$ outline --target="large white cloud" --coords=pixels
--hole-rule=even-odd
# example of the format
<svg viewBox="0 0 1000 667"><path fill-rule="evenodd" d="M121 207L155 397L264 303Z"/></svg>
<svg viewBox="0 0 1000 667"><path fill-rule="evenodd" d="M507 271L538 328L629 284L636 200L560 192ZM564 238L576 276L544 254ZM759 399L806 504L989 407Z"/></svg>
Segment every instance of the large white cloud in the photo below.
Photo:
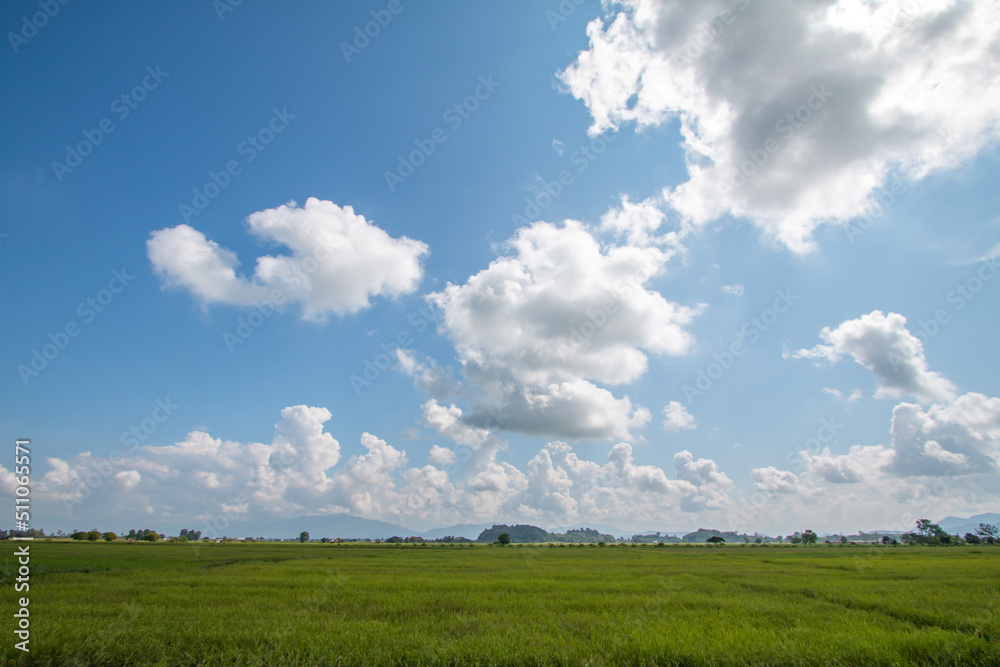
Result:
<svg viewBox="0 0 1000 667"><path fill-rule="evenodd" d="M893 4L861 0L752 2L748 0L624 0L624 10L588 24L589 47L560 76L570 92L585 103L593 116L593 134L633 122L640 130L679 119L690 180L663 192L665 203L689 223L699 225L727 215L744 216L797 253L812 248L811 232L818 224L843 222L861 214L869 206L874 190L894 174L915 181L933 171L953 167L997 139L1000 116L1000 7L996 3L949 0Z"/></svg>
<svg viewBox="0 0 1000 667"><path fill-rule="evenodd" d="M648 280L661 272L676 250L643 235L644 244L603 246L580 222L567 221L561 225L540 222L519 230L506 246L513 252L496 260L461 285L450 284L427 298L443 312L443 330L453 341L465 371L467 383L480 393L467 420L476 425L557 437L629 439L631 429L648 421L649 410L633 404L628 397L617 398L601 384L613 386L634 381L648 369L647 353L678 355L687 352L693 341L685 327L700 309L680 305L645 287ZM644 227L635 221L607 224L635 237ZM643 216L631 211L622 215L630 219ZM490 404L504 416L488 413Z"/></svg>
<svg viewBox="0 0 1000 667"><path fill-rule="evenodd" d="M907 329L905 316L894 313L884 314L878 309L859 318L843 322L834 329L826 327L819 334L827 344L785 353L784 357L834 362L844 355L850 355L862 367L873 372L878 382L876 397L911 395L925 402L951 400L955 395L955 387L947 378L928 369L922 342Z"/></svg>
<svg viewBox="0 0 1000 667"><path fill-rule="evenodd" d="M287 247L291 254L258 256L252 278L237 274L237 256L186 224L153 232L147 242L147 251L154 270L166 286L186 289L205 306L216 303L249 306L265 301L274 301L279 308L289 303L301 304L304 319L322 320L329 315L353 313L368 306L372 297L383 296L394 297L415 291L422 277L421 259L428 251L426 244L405 237L395 238L354 212L352 206L340 207L332 202L309 198L301 209L293 203L251 214L247 220L249 232L263 241Z"/></svg>

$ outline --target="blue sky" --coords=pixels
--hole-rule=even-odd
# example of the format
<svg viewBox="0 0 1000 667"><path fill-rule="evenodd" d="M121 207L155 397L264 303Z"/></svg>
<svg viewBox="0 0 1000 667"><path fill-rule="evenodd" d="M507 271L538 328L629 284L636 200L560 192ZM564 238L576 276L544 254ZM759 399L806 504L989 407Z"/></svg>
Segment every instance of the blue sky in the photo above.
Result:
<svg viewBox="0 0 1000 667"><path fill-rule="evenodd" d="M855 530L907 525L909 511L964 515L997 509L1000 421L997 289L998 207L997 9L943 1L911 10L849 2L764 7L744 2L421 3L243 3L222 13L211 1L150 5L52 4L11 1L0 10L5 147L0 162L3 299L1 434L32 439L39 527L130 526L342 512L421 528L465 522L602 523L630 529ZM578 348L571 337L610 299L613 306ZM285 303L268 316L254 307L276 291ZM430 145L412 173L398 171L401 160ZM12 493L11 462L0 461L3 493ZM404 352L378 356L403 334ZM723 353L736 341L743 351L730 364ZM367 361L382 366L362 386ZM311 265L323 243L333 254ZM745 184L724 188L743 169Z"/></svg>

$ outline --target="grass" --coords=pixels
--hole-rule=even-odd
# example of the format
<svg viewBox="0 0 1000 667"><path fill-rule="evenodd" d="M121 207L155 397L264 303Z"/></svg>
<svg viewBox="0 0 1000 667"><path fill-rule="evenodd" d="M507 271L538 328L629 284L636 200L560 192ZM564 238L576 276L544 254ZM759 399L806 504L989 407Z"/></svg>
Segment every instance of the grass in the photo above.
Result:
<svg viewBox="0 0 1000 667"><path fill-rule="evenodd" d="M1000 548L706 547L489 547L286 544L88 544L44 541L32 543L31 654L14 650L11 613L5 613L7 642L0 649L0 663L22 665L388 665L433 664L587 665L871 664L1000 665ZM6 610L16 609L12 556L4 556L0 596Z"/></svg>

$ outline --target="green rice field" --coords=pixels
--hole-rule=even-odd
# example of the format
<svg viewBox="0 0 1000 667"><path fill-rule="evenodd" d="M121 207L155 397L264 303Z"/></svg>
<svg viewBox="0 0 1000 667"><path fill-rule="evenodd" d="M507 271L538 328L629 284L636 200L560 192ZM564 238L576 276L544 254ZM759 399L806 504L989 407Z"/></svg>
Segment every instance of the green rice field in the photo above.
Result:
<svg viewBox="0 0 1000 667"><path fill-rule="evenodd" d="M2 594L6 624L0 662L11 665L1000 665L1000 548L946 548L825 546L505 546L230 543L226 544L32 542L30 593L15 593L15 543L2 543ZM15 649L13 610L20 596L30 597L30 653Z"/></svg>

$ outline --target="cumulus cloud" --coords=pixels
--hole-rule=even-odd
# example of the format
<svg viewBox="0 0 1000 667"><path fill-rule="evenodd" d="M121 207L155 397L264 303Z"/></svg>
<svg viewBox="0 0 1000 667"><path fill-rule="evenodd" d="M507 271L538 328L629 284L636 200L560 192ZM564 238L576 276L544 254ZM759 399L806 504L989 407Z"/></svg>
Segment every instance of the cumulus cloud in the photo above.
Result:
<svg viewBox="0 0 1000 667"><path fill-rule="evenodd" d="M125 456L97 457L86 451L68 460L49 458L47 471L35 485L36 500L52 516L65 510L72 521L95 521L113 511L121 520L197 524L212 535L223 534L229 523L248 517L258 518L346 512L358 516L410 525L446 524L461 521L539 521L552 525L613 520L632 523L718 517L732 505L733 484L714 462L681 451L674 459L676 471L673 476L658 466L637 462L631 444L621 442L610 448L604 461L581 459L569 444L561 441L548 442L522 469L498 458L492 434L461 426L459 409L429 403L426 407L427 421L456 438L489 453L475 465L454 470L460 458L454 450L437 445L431 448L426 466L410 466L407 452L366 431L360 438L361 451L341 461L341 445L324 427L332 415L324 408L300 406L285 408L270 442L234 442L195 430L173 445L146 445ZM6 485L11 474L0 466L0 482Z"/></svg>
<svg viewBox="0 0 1000 667"><path fill-rule="evenodd" d="M792 472L779 470L772 466L760 468L755 468L751 470L750 476L756 490L768 493L776 493L787 494L800 492L799 478Z"/></svg>
<svg viewBox="0 0 1000 667"><path fill-rule="evenodd" d="M922 342L907 329L905 317L895 313L883 314L879 309L857 319L845 321L833 329L826 326L819 335L828 344L784 353L785 358L810 359L819 362L836 362L842 355L851 355L859 365L875 374L878 382L877 397L911 395L925 402L951 400L957 392L953 384L943 376L928 369Z"/></svg>
<svg viewBox="0 0 1000 667"><path fill-rule="evenodd" d="M433 445L428 454L428 461L432 464L438 466L443 466L453 464L458 461L458 457L456 453L449 448Z"/></svg>
<svg viewBox="0 0 1000 667"><path fill-rule="evenodd" d="M631 440L633 430L645 426L651 419L650 411L646 407L634 404L628 396L617 398L609 390L582 379L554 382L541 386L517 383L501 372L472 368L468 378L489 398L485 402L475 404L463 419L467 423L475 426L552 437Z"/></svg>
<svg viewBox="0 0 1000 667"><path fill-rule="evenodd" d="M270 444L233 442L196 430L174 445L142 447L126 457L102 458L84 452L68 460L49 458L48 469L35 485L36 502L51 516L65 508L73 511L74 520L92 524L112 511L123 520L190 523L211 527L212 534L223 534L225 525L240 518L340 512L407 525L438 525L474 521L526 521L550 525L609 522L631 527L694 525L764 529L778 520L798 524L856 525L862 511L870 528L909 528L913 521L905 512L956 511L1000 500L1000 399L969 392L946 405L923 407L902 402L894 412L890 445L856 446L839 455L824 447L802 451L792 471L769 466L750 470L753 495L746 498L716 462L682 450L673 456L674 472L640 461L632 444L622 442L610 447L603 461L581 458L566 441L550 441L521 468L497 459L496 450L474 467L453 470L460 457L452 449L434 445L424 466L410 466L406 452L367 432L360 437L361 451L341 462L341 446L325 428L331 414L323 408L296 406L284 409ZM464 441L482 446L492 441L492 433L463 430L459 409L430 405L430 420ZM0 467L0 482L12 494L11 473Z"/></svg>
<svg viewBox="0 0 1000 667"><path fill-rule="evenodd" d="M681 507L686 511L693 512L709 509L723 510L731 507L732 503L730 495L735 486L731 479L721 470L716 462L709 459L695 459L691 453L685 450L674 455L674 462L678 479L689 482L696 487L697 492L684 498Z"/></svg>
<svg viewBox="0 0 1000 667"><path fill-rule="evenodd" d="M666 205L690 225L701 225L727 215L744 217L797 253L813 248L812 231L822 223L842 223L861 214L872 202L874 190L895 175L914 181L967 160L1000 135L1000 109L994 102L1000 89L1000 9L996 4L958 0L900 5L850 0L823 2L720 0L627 0L587 26L590 46L559 76L569 92L585 103L592 116L591 135L632 123L640 130L679 120L689 180L662 193Z"/></svg>
<svg viewBox="0 0 1000 667"><path fill-rule="evenodd" d="M680 430L692 430L697 428L696 420L679 401L670 401L663 409L664 418L663 427L667 432L674 432Z"/></svg>
<svg viewBox="0 0 1000 667"><path fill-rule="evenodd" d="M976 393L966 393L947 405L933 405L926 411L918 405L903 403L894 408L892 431L892 460L885 466L887 471L900 475L931 475L985 473L1000 473L1000 398L992 398Z"/></svg>
<svg viewBox="0 0 1000 667"><path fill-rule="evenodd" d="M657 244L604 246L579 222L567 221L561 225L540 222L519 230L506 246L512 253L501 257L460 285L449 284L441 291L430 294L427 299L444 313L442 330L452 339L469 383L479 393L478 402L506 415L499 419L481 407L473 407L466 420L482 426L492 417L495 428L550 436L628 439L631 428L649 421L648 409L633 404L627 396L618 398L600 384L614 386L634 381L648 369L648 354L680 355L687 352L693 340L685 328L701 308L682 306L645 287L649 278L660 273L674 251ZM643 226L624 222L619 225L626 234L637 235Z"/></svg>
<svg viewBox="0 0 1000 667"><path fill-rule="evenodd" d="M235 253L206 238L204 234L185 224L153 232L147 242L147 252L154 271L165 286L185 289L204 305L219 304L249 306L265 301L274 301L280 308L289 302L301 305L303 319L322 320L331 314L342 315L356 312L369 306L371 297L395 297L413 292L422 278L421 258L428 252L426 244L405 237L395 238L353 211L352 206L341 207L331 202L309 198L301 209L294 202L254 213L247 218L249 232L262 241L287 247L291 254L265 255L257 258L253 276L247 277L236 272L240 264Z"/></svg>
<svg viewBox="0 0 1000 667"><path fill-rule="evenodd" d="M847 455L833 455L828 447L815 452L805 450L801 454L807 469L827 482L834 484L853 484L878 476L888 462L886 448L879 446L853 446Z"/></svg>
<svg viewBox="0 0 1000 667"><path fill-rule="evenodd" d="M645 246L653 244L669 249L673 252L684 252L681 240L683 234L676 231L661 234L657 233L667 217L656 199L649 199L633 204L627 196L622 196L620 206L611 208L601 217L600 226L602 230L623 238L629 245Z"/></svg>
<svg viewBox="0 0 1000 667"><path fill-rule="evenodd" d="M737 515L745 526L782 516L824 515L827 525L837 526L864 516L868 527L909 531L918 516L973 513L977 509L1000 501L1000 399L969 392L946 404L935 404L928 408L905 402L894 407L891 427L892 439L888 445L855 445L840 455L823 446L806 449L788 457L795 469L756 468L751 471L755 492L751 504L745 504Z"/></svg>

